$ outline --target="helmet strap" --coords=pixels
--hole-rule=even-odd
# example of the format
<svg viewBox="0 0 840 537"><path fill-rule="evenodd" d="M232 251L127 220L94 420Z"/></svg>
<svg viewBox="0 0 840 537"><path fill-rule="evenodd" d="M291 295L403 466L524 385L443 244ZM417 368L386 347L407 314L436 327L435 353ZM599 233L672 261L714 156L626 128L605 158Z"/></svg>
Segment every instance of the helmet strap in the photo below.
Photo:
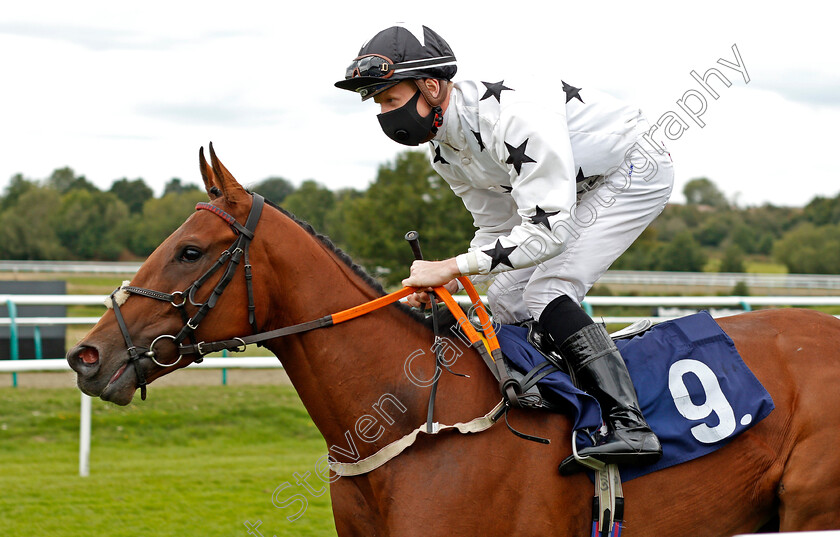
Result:
<svg viewBox="0 0 840 537"><path fill-rule="evenodd" d="M426 101L431 107L436 107L441 105L445 101L447 94L447 86L448 82L443 80L439 80L440 84L439 85L440 90L438 93L437 97L433 96L429 89L425 83L425 79L413 79L416 85Z"/></svg>
<svg viewBox="0 0 840 537"><path fill-rule="evenodd" d="M438 96L434 97L425 83L425 79L414 79L415 84L425 100L432 108L431 112L434 118L431 130L431 135L427 141L434 137L437 133L439 127L443 126L443 111L440 105L445 101L448 91L448 81L440 80Z"/></svg>

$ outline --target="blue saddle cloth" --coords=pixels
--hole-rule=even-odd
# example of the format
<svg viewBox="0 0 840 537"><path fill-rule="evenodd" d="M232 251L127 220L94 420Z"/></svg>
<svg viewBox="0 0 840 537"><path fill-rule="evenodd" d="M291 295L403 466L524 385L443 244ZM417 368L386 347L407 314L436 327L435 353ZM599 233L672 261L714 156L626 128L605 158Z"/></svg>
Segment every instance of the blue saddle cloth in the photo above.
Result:
<svg viewBox="0 0 840 537"><path fill-rule="evenodd" d="M634 384L644 416L663 445L663 456L657 464L641 467L621 467L621 476L624 481L703 456L725 445L739 434L767 416L774 408L772 398L744 363L731 340L709 314L704 311L693 315L662 323L634 338L616 341ZM548 390L554 395L552 399L565 401L569 406L575 429L591 432L597 430L602 423L600 407L593 397L575 388L567 374L555 371L539 382L542 391ZM497 331L500 345L509 362L520 371L526 372L545 360L526 340L526 328L504 324ZM578 434L579 448L591 444L588 434Z"/></svg>

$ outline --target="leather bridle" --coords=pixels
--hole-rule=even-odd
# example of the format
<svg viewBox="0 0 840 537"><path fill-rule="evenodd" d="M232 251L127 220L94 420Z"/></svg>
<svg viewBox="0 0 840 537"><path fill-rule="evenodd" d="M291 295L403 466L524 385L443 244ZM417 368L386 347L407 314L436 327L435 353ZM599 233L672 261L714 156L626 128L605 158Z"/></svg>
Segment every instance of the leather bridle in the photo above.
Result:
<svg viewBox="0 0 840 537"><path fill-rule="evenodd" d="M147 357L162 368L176 366L184 355L198 355L193 361L200 364L204 355L222 350L241 351L248 345L346 322L396 302L417 290L407 287L353 307L309 321L260 333L256 324L252 274L248 251L266 201L261 195L254 193L252 206L244 226L238 223L234 217L210 203L198 203L195 210L207 210L225 220L237 235L234 242L204 274L184 290L168 293L139 287L124 285L111 293L111 303L129 355L128 365L133 365L137 376L137 385L141 390L141 398L145 400L147 383L139 361ZM437 287L433 289L453 314L472 347L478 352L500 384L501 391L509 403L505 408L521 405L517 396L523 393L517 381L510 377L503 363L501 351L490 320L477 292L468 278L458 277L473 303L475 311L488 335L485 343L445 287ZM199 324L214 306L232 279L240 261L244 261L245 276L247 289L249 321L254 334L225 340L196 343L194 336ZM134 346L118 302L117 293L124 292L168 302L179 311L185 324L176 335L158 335L147 348ZM157 358L154 344L163 339L170 339L178 348L178 358L170 363L162 363ZM204 303L196 303L195 294L215 273L226 266L212 293ZM191 318L187 313L185 307L188 302L199 309ZM184 343L189 338L190 344Z"/></svg>
<svg viewBox="0 0 840 537"><path fill-rule="evenodd" d="M414 292L413 288L405 288L354 307L313 320L265 332L259 332L255 318L255 309L251 267L248 256L248 251L265 203L261 195L254 193L252 206L244 226L238 223L234 217L210 203L198 203L195 210L207 210L225 220L238 236L232 245L223 252L215 264L185 290L169 293L138 287L125 285L115 290L111 295L111 303L129 355L128 364L134 366L142 399L145 399L147 385L143 371L138 362L147 357L160 367L172 367L179 363L183 355L198 355L193 361L200 364L204 355L224 350L235 352L243 351L248 344L258 344L271 339L330 326L350 320L398 301ZM233 277L238 265L243 259L248 298L249 322L253 331L252 335L211 342L196 342L194 336L200 322L211 310ZM134 345L122 314L117 296L120 291L168 302L180 312L184 325L176 335L163 334L156 337L148 348ZM169 339L177 346L178 358L170 363L162 363L157 358L155 346L161 339ZM227 266L208 299L202 303L196 303L195 293L214 274L227 264ZM187 313L185 307L188 302L199 309L191 318ZM189 345L183 342L188 339Z"/></svg>
<svg viewBox="0 0 840 537"><path fill-rule="evenodd" d="M207 210L223 219L230 225L237 237L228 249L224 251L214 265L188 287L182 291L169 293L133 286L123 286L115 290L111 295L111 301L119 327L125 342L129 356L128 364L133 365L136 373L138 386L141 390L141 398L145 400L147 383L142 368L139 363L142 358L147 357L160 367L172 367L179 363L184 354L197 354L196 363L202 362L204 354L215 351L203 348L204 342L196 343L194 336L199 324L214 306L232 279L240 261L244 261L245 276L249 303L248 308L249 322L254 332L258 331L255 318L255 308L252 281L252 270L249 260L248 251L265 203L264 197L255 193L250 211L244 226L238 223L234 217L221 209L208 203L198 203L195 210ZM168 302L180 312L184 325L176 335L161 335L155 338L148 348L134 346L118 302L116 294L122 291L133 294ZM177 360L171 363L162 363L156 358L155 344L162 339L170 339L179 349ZM196 303L195 293L222 267L226 267L211 294L203 303ZM233 351L244 350L246 343L242 338L234 338L235 345L224 347ZM199 309L190 317L185 308L187 302ZM181 343L188 338L192 345L185 346Z"/></svg>

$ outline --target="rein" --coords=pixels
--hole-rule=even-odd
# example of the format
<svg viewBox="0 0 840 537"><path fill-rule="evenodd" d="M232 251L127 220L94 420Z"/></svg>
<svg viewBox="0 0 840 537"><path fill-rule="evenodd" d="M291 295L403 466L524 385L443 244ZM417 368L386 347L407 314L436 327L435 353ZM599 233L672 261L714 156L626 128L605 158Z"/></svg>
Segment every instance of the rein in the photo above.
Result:
<svg viewBox="0 0 840 537"><path fill-rule="evenodd" d="M248 252L265 203L264 198L255 192L251 209L244 226L238 223L232 215L209 203L198 203L195 210L206 210L220 217L231 226L237 237L233 243L205 273L184 290L170 293L124 284L110 295L110 302L129 354L127 364L134 367L142 397L145 401L147 384L140 360L145 357L161 367L172 367L178 364L184 355L198 355L194 360L198 364L206 354L223 350L241 352L250 344L257 344L280 337L332 326L354 319L391 304L415 292L417 288L407 287L357 306L313 320L265 332L259 332L256 325L252 273ZM490 412L469 422L443 426L432 422L434 391L430 399L427 422L412 433L389 445L363 461L356 463L339 463L331 460L330 467L340 475L360 475L380 466L413 444L419 433L433 434L452 429L464 434L480 432L492 426L503 414L507 423L507 413L512 407L523 408L526 404L520 399L524 391L521 383L511 377L506 367L491 319L471 281L466 277L458 277L473 304L471 309L478 317L484 335L479 333L446 288L442 286L432 288L435 295L441 299L455 318L462 332L498 381L503 398ZM214 306L232 279L240 261L244 261L248 300L249 322L255 334L210 342L195 342L194 336L199 324ZM120 307L131 294L168 302L180 312L185 324L176 335L165 334L156 337L147 349L133 344ZM154 345L162 339L170 339L178 348L178 357L172 363L162 363L157 358ZM202 303L196 303L195 294L222 267L226 267L208 299ZM438 323L434 316L436 364L440 366ZM507 424L508 428L519 437L544 443L549 441L520 433ZM199 309L191 318L186 311L187 302Z"/></svg>
<svg viewBox="0 0 840 537"><path fill-rule="evenodd" d="M198 355L194 362L201 363L204 355L224 350L240 353L248 344L258 344L276 338L340 324L391 304L415 292L415 288L407 287L360 305L313 320L265 332L258 332L255 317L255 308L252 281L252 268L249 262L248 249L264 207L265 199L255 192L252 206L244 227L231 215L210 203L198 203L195 210L207 210L226 221L238 236L231 246L223 252L215 264L185 290L168 293L124 284L110 295L110 301L129 354L128 364L134 366L142 399L145 400L147 383L139 362L145 356L161 367L176 366L184 355ZM503 364L501 352L490 318L470 280L464 276L458 279L467 291L485 334L486 340L476 330L448 291L442 287L433 288L435 292L452 312L471 346L476 349L501 385L502 393L517 407L518 383L510 378ZM214 306L232 279L237 267L243 260L248 296L249 321L254 332L252 335L210 342L195 342L194 336L199 324ZM131 294L168 302L179 311L185 323L177 335L164 334L156 337L147 349L133 344L119 305ZM178 346L178 358L170 364L158 361L155 346L161 339L168 339ZM195 294L209 279L224 266L227 265L209 298L203 303L196 303ZM191 318L187 313L185 307L188 302L199 309Z"/></svg>

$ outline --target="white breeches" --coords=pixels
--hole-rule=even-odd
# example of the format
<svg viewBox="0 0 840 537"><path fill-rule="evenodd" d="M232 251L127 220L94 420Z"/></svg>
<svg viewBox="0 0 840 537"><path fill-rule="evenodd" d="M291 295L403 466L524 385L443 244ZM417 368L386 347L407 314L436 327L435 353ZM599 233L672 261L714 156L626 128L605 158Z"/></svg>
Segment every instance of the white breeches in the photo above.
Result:
<svg viewBox="0 0 840 537"><path fill-rule="evenodd" d="M560 295L567 295L579 304L593 285L619 256L626 251L648 225L663 211L672 191L674 175L673 166L668 152L660 153L640 137L619 168L578 193L577 205L566 223L570 237L563 252L556 256L535 266L499 273L488 290L487 295L495 320L500 323L509 324L532 318L537 319L548 304ZM640 130L646 127L646 122L641 122Z"/></svg>

